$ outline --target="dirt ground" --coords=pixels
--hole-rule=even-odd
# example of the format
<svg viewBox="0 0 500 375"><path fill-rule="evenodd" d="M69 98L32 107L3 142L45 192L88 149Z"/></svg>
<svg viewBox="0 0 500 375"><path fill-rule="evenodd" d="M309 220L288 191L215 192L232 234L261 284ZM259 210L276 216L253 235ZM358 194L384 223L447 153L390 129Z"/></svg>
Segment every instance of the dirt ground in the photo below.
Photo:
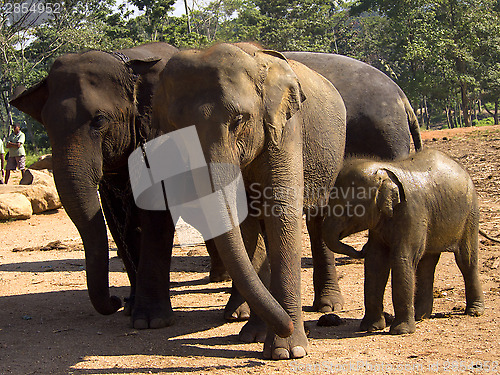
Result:
<svg viewBox="0 0 500 375"><path fill-rule="evenodd" d="M309 330L309 355L303 359L278 362L261 359L262 344L241 344L237 335L243 323L226 323L222 316L224 306L229 296L230 283L208 283L209 259L203 247L175 247L172 267L173 303L178 323L165 329L138 331L129 327L129 319L121 311L111 316L101 316L94 311L87 296L84 269L84 254L78 232L62 209L22 221L0 222L0 374L235 374L357 373L362 372L393 373L427 373L498 372L500 368L500 245L481 238L480 269L486 305L485 315L478 317L464 316L465 299L463 282L451 253L442 255L436 272L434 317L418 323L416 334L393 336L386 331L371 334L356 332L363 314L363 264L344 257L337 258L340 281L346 302L344 310L338 314L345 324L334 327L318 327L316 323L321 314L312 312L312 263L307 235L303 237L304 252L302 278L304 317ZM467 167L474 179L481 199L481 227L494 236L500 237L500 127L485 127L468 132L461 130L424 132L425 146L445 151ZM128 281L114 249L110 254L110 282L113 294L123 297L128 296ZM359 247L365 239L365 234L350 237L349 242ZM389 287L386 293L386 311L392 312Z"/></svg>

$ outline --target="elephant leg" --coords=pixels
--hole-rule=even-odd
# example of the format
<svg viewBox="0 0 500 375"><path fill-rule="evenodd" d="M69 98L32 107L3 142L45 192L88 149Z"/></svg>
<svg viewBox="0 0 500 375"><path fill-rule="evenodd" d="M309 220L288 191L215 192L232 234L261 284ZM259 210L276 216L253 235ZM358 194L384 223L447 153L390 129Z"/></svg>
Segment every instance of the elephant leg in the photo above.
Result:
<svg viewBox="0 0 500 375"><path fill-rule="evenodd" d="M364 267L365 271L364 294L365 314L360 324L360 330L371 332L384 329L386 326L383 308L383 299L385 290L389 276L390 270L390 265L387 261L389 250L382 245L371 240L369 240L363 249L365 256L365 260Z"/></svg>
<svg viewBox="0 0 500 375"><path fill-rule="evenodd" d="M484 297L479 279L478 262L478 229L476 228L467 229L468 231L459 245L458 252L455 253L455 258L458 266L463 276L465 284L466 304L465 314L473 316L481 316L484 312Z"/></svg>
<svg viewBox="0 0 500 375"><path fill-rule="evenodd" d="M210 257L211 265L209 276L210 282L218 282L227 281L231 279L221 259L213 240L206 240L205 244Z"/></svg>
<svg viewBox="0 0 500 375"><path fill-rule="evenodd" d="M440 257L440 253L429 253L424 255L417 265L416 280L415 309L415 320L420 320L428 318L431 316L433 305L433 286L435 269Z"/></svg>
<svg viewBox="0 0 500 375"><path fill-rule="evenodd" d="M416 330L414 305L415 283L416 264L414 262L419 260L415 260L407 254L412 254L412 250L407 250L405 246L401 250L397 246L396 249L398 250L396 255L392 254L391 258L392 278L392 297L395 314L395 318L390 329L390 334L401 334L412 333Z"/></svg>
<svg viewBox="0 0 500 375"><path fill-rule="evenodd" d="M101 198L103 211L106 218L107 225L113 238L117 247L117 253L124 264L131 286L129 297L125 299L124 314L130 316L134 303L136 291L136 280L137 268L139 264L139 255L141 231L140 224L137 219L136 207L131 192L126 198L120 197L113 193L109 184L104 181L99 187ZM123 188L122 191L128 191Z"/></svg>
<svg viewBox="0 0 500 375"><path fill-rule="evenodd" d="M313 280L315 297L313 304L314 311L326 312L339 311L343 308L344 300L340 290L335 262L335 256L333 252L329 250L323 240L322 229L323 217L316 215L313 217L307 215L307 227L310 238L313 263Z"/></svg>
<svg viewBox="0 0 500 375"><path fill-rule="evenodd" d="M270 280L270 270L266 250L265 238L260 221L256 216L249 215L241 225L240 228L247 252L254 268L265 285L269 288ZM235 321L248 320L251 315L250 308L234 285L232 288L231 296L225 308L224 315L225 319L229 321ZM242 328L247 333L242 336L240 332L240 338L246 342L252 342L255 340L252 336L262 336L262 328L265 334L265 326L261 320L257 325L253 323L258 321L254 319Z"/></svg>
<svg viewBox="0 0 500 375"><path fill-rule="evenodd" d="M293 333L287 337L280 337L269 329L264 344L264 358L271 359L279 359L300 358L307 355L307 337L305 333L302 315L301 294L301 241L302 211L297 207L286 206L282 209L285 213L279 217L269 216L265 218L266 233L268 240L268 252L271 270L271 276L270 291L292 319L294 328Z"/></svg>
<svg viewBox="0 0 500 375"><path fill-rule="evenodd" d="M224 319L230 322L243 321L248 320L251 314L250 308L243 297L233 283L231 290L231 294L229 299L225 307L224 312Z"/></svg>
<svg viewBox="0 0 500 375"><path fill-rule="evenodd" d="M263 320L259 317L254 312L250 311L250 316L247 323L242 327L239 333L239 340L246 343L251 343L255 342L264 343L266 338L267 330L266 325Z"/></svg>
<svg viewBox="0 0 500 375"><path fill-rule="evenodd" d="M174 224L168 211L146 211L140 210L142 228L141 254L137 277L137 288L134 308L132 315L132 326L137 329L159 328L171 325L175 322L170 299L170 269L174 232Z"/></svg>

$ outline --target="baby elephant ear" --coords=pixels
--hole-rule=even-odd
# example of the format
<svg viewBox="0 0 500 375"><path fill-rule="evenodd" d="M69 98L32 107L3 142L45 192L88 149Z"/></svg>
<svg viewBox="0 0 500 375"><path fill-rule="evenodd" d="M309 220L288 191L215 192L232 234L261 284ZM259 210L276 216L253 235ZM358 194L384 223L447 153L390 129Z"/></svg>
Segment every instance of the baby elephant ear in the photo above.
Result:
<svg viewBox="0 0 500 375"><path fill-rule="evenodd" d="M402 202L406 200L403 186L399 178L394 173L387 169L382 169L377 171L377 175L381 177L382 181L377 194L376 202L377 206L382 213L388 217L392 217L394 213L395 206Z"/></svg>

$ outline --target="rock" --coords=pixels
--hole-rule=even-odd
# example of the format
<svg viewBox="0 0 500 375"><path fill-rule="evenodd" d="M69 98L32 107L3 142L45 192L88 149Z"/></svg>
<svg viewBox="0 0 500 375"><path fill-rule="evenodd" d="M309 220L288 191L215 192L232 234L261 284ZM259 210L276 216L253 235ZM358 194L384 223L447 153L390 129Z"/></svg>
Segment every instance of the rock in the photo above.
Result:
<svg viewBox="0 0 500 375"><path fill-rule="evenodd" d="M32 212L36 214L49 210L60 208L62 206L55 185L53 178L49 172L38 171L34 171L27 169L21 182L21 185L0 185L0 193L19 193L24 195L31 202L32 208Z"/></svg>
<svg viewBox="0 0 500 375"><path fill-rule="evenodd" d="M47 169L43 170L36 170L26 169L25 173L19 183L21 185L33 185L38 184L55 187L55 183L52 174Z"/></svg>
<svg viewBox="0 0 500 375"><path fill-rule="evenodd" d="M54 187L41 185L40 183L36 185L30 185L22 192L28 199L31 202L33 213L38 214L50 210L56 209L62 207L56 188Z"/></svg>
<svg viewBox="0 0 500 375"><path fill-rule="evenodd" d="M40 156L38 160L30 165L29 168L35 170L41 170L46 169L51 170L53 169L52 164L52 154L48 154Z"/></svg>
<svg viewBox="0 0 500 375"><path fill-rule="evenodd" d="M5 194L0 194L0 220L15 219L29 219L32 215L33 212L31 203L29 199L24 195L20 193L7 193Z"/></svg>

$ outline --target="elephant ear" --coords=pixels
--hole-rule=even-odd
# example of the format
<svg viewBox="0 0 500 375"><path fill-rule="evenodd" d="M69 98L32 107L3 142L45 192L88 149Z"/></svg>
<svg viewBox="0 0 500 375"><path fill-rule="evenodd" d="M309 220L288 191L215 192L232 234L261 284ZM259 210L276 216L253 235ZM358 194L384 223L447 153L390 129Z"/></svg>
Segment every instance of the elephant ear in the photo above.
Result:
<svg viewBox="0 0 500 375"><path fill-rule="evenodd" d="M305 96L302 90L298 79L285 57L280 53L276 51L263 50L255 53L256 59L263 63L263 72L261 77L262 87L262 93L264 109L264 123L268 134L271 141L274 146L280 147L282 142L284 128L287 121L300 109L301 103L305 100Z"/></svg>
<svg viewBox="0 0 500 375"><path fill-rule="evenodd" d="M384 216L393 217L395 206L402 202L406 201L406 197L403 185L395 173L387 169L384 168L377 171L377 175L381 178L381 184L378 190L376 201L377 206Z"/></svg>
<svg viewBox="0 0 500 375"><path fill-rule="evenodd" d="M152 67L158 62L161 60L161 57L148 57L150 58L140 59L133 59L126 62L126 65L131 68L135 75L141 75L149 72Z"/></svg>
<svg viewBox="0 0 500 375"><path fill-rule="evenodd" d="M10 100L10 104L25 113L26 113L39 122L43 124L41 113L44 106L49 96L46 78L36 85L19 93L19 94L14 96L14 98ZM21 91L17 87L15 91Z"/></svg>

